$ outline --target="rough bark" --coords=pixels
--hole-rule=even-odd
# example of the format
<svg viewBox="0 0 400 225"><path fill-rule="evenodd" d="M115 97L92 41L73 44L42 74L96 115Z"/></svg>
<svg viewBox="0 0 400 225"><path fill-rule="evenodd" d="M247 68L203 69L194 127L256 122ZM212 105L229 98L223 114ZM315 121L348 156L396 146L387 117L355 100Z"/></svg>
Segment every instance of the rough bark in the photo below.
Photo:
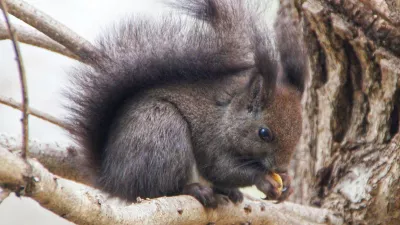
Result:
<svg viewBox="0 0 400 225"><path fill-rule="evenodd" d="M371 0L323 0L291 1L281 0L283 10L302 26L303 35L308 48L310 67L310 76L303 101L304 111L303 135L299 144L292 166L295 190L291 200L299 203L316 205L336 211L345 217L345 223L358 224L400 224L400 138L399 134L400 46L400 24L399 3L395 1Z"/></svg>

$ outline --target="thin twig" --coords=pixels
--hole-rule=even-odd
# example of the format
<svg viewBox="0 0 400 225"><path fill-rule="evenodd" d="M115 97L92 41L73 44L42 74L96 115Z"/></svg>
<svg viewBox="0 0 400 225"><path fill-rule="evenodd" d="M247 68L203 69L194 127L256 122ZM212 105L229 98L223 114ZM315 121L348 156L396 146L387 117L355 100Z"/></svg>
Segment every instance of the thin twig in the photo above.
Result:
<svg viewBox="0 0 400 225"><path fill-rule="evenodd" d="M65 129L68 130L68 129L67 125L60 120L55 117L48 114L35 109L30 107L28 107L28 114L32 115L46 121ZM22 104L21 104L10 98L6 98L2 96L0 96L0 103L11 107L15 109L22 110Z"/></svg>
<svg viewBox="0 0 400 225"><path fill-rule="evenodd" d="M3 12L9 32L13 45L16 56L18 67L20 79L22 95L22 111L23 115L22 122L23 145L22 150L23 148L22 156L25 160L28 150L29 130L28 115L29 117L28 109L29 105L27 85L24 66L18 42L17 36L14 31L10 22L8 15L7 6L4 0L0 0L0 4L3 10Z"/></svg>
<svg viewBox="0 0 400 225"><path fill-rule="evenodd" d="M85 62L89 64L94 60L98 59L101 55L97 49L93 45L64 25L55 20L43 12L39 10L25 2L20 0L5 0L9 8L9 13L20 19L43 33L52 39L64 46L72 52L77 55Z"/></svg>
<svg viewBox="0 0 400 225"><path fill-rule="evenodd" d="M67 48L48 37L42 33L30 27L18 25L14 24L13 29L17 33L19 42L31 45L49 50L79 61L83 62L83 60L78 56L67 49ZM0 21L0 40L10 39L9 33L7 28L5 24Z"/></svg>

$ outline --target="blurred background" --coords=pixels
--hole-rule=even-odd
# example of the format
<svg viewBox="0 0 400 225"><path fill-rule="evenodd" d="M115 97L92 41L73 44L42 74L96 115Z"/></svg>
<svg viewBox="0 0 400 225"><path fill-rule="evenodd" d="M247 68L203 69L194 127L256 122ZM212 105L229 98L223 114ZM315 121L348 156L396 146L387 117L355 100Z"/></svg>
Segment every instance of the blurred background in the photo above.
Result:
<svg viewBox="0 0 400 225"><path fill-rule="evenodd" d="M143 14L156 16L167 10L160 0L119 0L115 1L97 0L24 0L28 3L39 9L65 25L81 36L92 42L99 33L114 22L131 14ZM67 72L70 67L79 63L73 60L55 53L32 46L20 44L26 72L29 98L31 107L50 114L61 119L65 117L66 113L62 107L63 99L60 91L68 85ZM0 204L0 217L3 225L59 224L64 225L71 223L41 207L34 201L27 198L18 198L13 195ZM12 98L18 102L21 102L21 95L18 71L12 44L9 40L1 40L0 45L0 95ZM67 134L59 127L30 116L30 139L37 140L44 143L57 143L61 145L66 145L72 143ZM0 134L21 138L21 112L4 105L0 105ZM267 21L273 21L279 2L275 0L271 0ZM25 24L17 19L12 17L12 23ZM1 12L0 21L5 21Z"/></svg>

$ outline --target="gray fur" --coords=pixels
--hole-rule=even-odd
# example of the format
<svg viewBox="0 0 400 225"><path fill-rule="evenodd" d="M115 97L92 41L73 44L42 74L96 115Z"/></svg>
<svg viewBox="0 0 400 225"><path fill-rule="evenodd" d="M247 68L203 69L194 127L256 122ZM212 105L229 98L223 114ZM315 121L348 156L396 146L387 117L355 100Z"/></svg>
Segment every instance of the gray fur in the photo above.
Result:
<svg viewBox="0 0 400 225"><path fill-rule="evenodd" d="M196 19L192 21L167 15L158 23L143 19L130 19L119 24L100 39L98 46L106 56L98 60L96 68L79 67L73 74L73 89L68 92L68 98L72 101L70 121L72 133L84 151L94 172L96 186L115 196L134 201L138 198L178 195L182 193L193 195L206 206L215 206L214 193L226 194L232 201L242 201L242 196L236 188L255 184L266 193L275 188L263 176L272 171L284 173L301 131L300 100L303 82L296 82L304 78L303 70L290 75L299 78L294 82L277 83L278 58L269 38L269 32L260 21L262 11L258 3L236 0L188 0L176 2L172 5ZM260 127L270 127L276 137L268 144L257 135ZM191 184L200 177L210 183L211 187ZM285 77L285 64L281 64L281 71ZM297 68L304 69L303 61ZM198 178L193 177L193 172L197 172Z"/></svg>

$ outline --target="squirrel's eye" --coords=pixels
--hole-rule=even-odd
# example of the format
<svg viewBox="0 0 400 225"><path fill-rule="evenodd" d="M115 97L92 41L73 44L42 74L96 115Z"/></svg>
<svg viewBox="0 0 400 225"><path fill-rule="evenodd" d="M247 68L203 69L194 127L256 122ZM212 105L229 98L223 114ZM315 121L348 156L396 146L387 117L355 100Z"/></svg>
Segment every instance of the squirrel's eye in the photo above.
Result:
<svg viewBox="0 0 400 225"><path fill-rule="evenodd" d="M259 132L259 137L264 140L264 141L269 142L273 141L273 135L271 130L267 127L262 127L261 129L260 127L258 134Z"/></svg>

